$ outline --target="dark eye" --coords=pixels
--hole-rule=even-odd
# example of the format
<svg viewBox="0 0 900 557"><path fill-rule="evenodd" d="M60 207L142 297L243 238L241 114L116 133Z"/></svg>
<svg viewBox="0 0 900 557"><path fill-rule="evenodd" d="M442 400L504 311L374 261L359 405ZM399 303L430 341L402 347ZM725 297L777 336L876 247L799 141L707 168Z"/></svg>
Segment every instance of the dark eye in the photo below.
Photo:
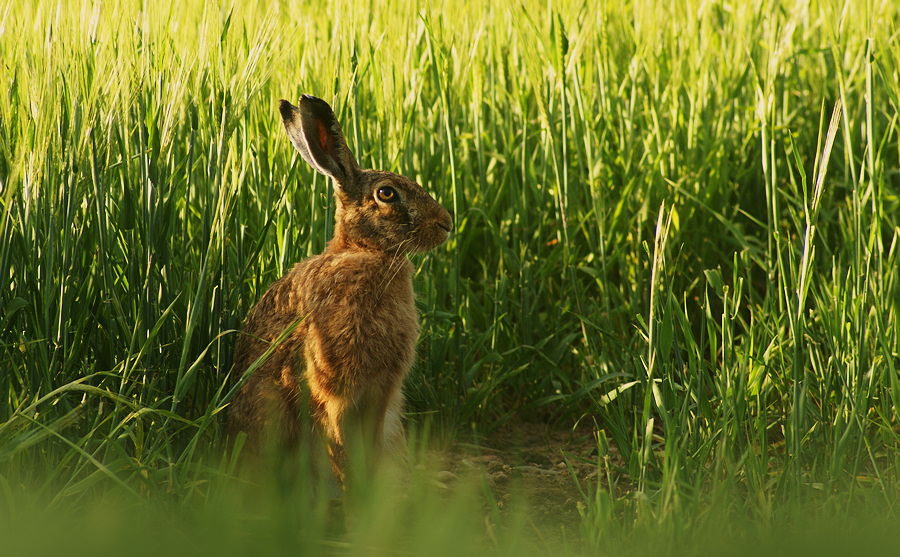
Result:
<svg viewBox="0 0 900 557"><path fill-rule="evenodd" d="M400 201L400 196L394 188L390 186L385 186L378 189L376 194L379 201L386 203L395 203Z"/></svg>

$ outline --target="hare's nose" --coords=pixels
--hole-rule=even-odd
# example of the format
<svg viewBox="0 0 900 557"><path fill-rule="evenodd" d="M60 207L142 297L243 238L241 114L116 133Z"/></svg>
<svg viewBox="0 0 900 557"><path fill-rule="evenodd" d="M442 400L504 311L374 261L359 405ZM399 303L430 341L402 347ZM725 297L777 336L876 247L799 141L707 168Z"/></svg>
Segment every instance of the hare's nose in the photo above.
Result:
<svg viewBox="0 0 900 557"><path fill-rule="evenodd" d="M445 210L442 215L440 221L439 219L438 225L443 229L449 233L453 230L453 222L451 217L449 213Z"/></svg>

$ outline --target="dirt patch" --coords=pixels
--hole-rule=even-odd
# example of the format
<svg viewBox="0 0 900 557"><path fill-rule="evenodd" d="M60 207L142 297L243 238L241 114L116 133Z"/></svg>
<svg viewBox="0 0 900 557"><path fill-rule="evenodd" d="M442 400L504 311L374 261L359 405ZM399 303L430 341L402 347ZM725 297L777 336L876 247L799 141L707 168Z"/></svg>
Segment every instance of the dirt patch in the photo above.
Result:
<svg viewBox="0 0 900 557"><path fill-rule="evenodd" d="M523 512L531 530L542 544L555 545L564 538L568 542L576 542L580 536L581 517L579 507L584 505L585 495L594 493L599 485L608 490L603 473L598 473L598 462L605 458L612 466L622 466L622 459L612 445L604 458L599 454L597 438L593 427L582 426L566 429L535 423L515 423L498 429L495 433L474 443L459 442L448 451L441 453L441 468L446 471L440 480L451 484L456 478L480 474L485 478L502 516Z"/></svg>

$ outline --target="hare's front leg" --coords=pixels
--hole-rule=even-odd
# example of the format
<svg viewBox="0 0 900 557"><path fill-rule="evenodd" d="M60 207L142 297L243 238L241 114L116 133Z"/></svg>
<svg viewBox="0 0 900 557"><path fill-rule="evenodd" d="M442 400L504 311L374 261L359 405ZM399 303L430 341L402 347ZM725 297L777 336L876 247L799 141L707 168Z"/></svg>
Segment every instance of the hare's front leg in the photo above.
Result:
<svg viewBox="0 0 900 557"><path fill-rule="evenodd" d="M405 399L399 382L389 394L383 417L381 421L382 441L382 454L395 464L399 464L402 459L406 457L407 449L406 434L402 419L403 410Z"/></svg>
<svg viewBox="0 0 900 557"><path fill-rule="evenodd" d="M390 459L401 458L405 454L406 442L402 419L403 396L399 384L391 387L346 398L333 396L313 401L313 406L318 408L317 420L328 445L332 466L336 477L345 485L349 476L356 476L358 480L372 473L386 457Z"/></svg>

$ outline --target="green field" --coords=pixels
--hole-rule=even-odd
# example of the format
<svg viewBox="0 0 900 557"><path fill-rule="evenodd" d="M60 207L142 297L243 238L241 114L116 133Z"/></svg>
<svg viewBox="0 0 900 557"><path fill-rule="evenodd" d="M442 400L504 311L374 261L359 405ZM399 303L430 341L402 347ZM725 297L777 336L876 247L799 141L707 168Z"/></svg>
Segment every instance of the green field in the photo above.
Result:
<svg viewBox="0 0 900 557"><path fill-rule="evenodd" d="M407 0L255 3L0 0L0 554L245 554L250 551L290 554L427 555L559 553L577 555L867 554L900 541L900 89L900 3L871 0L506 1L418 3ZM527 503L503 505L477 474L436 492L427 470L414 474L404 498L376 485L362 500L345 533L334 532L321 501L279 496L251 514L236 498L223 429L235 333L256 298L296 261L322 250L328 233L328 184L297 156L284 133L276 103L316 94L333 105L360 164L413 177L450 211L456 224L448 244L414 260L422 326L417 365L406 386L415 460L483 440L518 423L542 423L592 440L593 479L573 476L579 518L549 534L529 516Z"/></svg>

